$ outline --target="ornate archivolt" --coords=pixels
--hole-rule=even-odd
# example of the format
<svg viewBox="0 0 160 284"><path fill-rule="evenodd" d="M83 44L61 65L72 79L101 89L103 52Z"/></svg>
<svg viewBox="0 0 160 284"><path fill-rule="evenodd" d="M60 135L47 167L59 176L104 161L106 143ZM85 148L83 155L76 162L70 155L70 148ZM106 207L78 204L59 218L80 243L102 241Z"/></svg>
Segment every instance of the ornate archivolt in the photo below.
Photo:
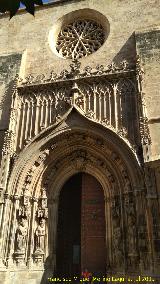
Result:
<svg viewBox="0 0 160 284"><path fill-rule="evenodd" d="M5 195L7 208L6 213L9 217L10 222L9 229L3 228L4 243L3 246L3 253L5 264L9 267L14 266L42 269L44 263L53 268L56 266L56 232L58 201L59 193L65 181L72 175L79 171L87 172L95 176L101 184L104 190L106 217L106 239L109 249L106 266L110 266L113 270L136 269L140 269L137 266L139 255L138 248L139 246L137 237L138 231L137 223L139 214L144 214L145 208L145 203L143 197L143 183L139 173L137 177L134 165L131 173L128 162L121 158L119 153L103 138L97 134L90 133L85 130L73 130L69 129L58 135L55 128L54 135L48 135L47 141L45 134L28 147L15 163L8 187L8 194ZM142 243L147 242L146 237L143 236ZM122 246L118 246L120 238ZM126 238L127 228L130 228ZM144 259L143 265L148 265ZM127 254L127 263L124 262Z"/></svg>

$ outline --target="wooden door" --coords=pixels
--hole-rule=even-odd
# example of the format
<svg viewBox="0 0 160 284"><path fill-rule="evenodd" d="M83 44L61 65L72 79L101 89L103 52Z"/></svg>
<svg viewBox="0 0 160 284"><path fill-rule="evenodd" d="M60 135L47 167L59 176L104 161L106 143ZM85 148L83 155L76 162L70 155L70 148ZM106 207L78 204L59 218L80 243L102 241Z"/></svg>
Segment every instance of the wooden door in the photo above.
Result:
<svg viewBox="0 0 160 284"><path fill-rule="evenodd" d="M62 189L60 194L59 201L57 235L57 243L56 252L57 258L56 256L57 275L62 277L66 276L66 277L70 276L79 275L81 270L81 258L80 260L81 253L81 249L80 251L81 245L81 174L76 174L69 179L64 185Z"/></svg>
<svg viewBox="0 0 160 284"><path fill-rule="evenodd" d="M57 232L57 274L63 276L78 276L83 269L86 268L92 272L98 274L105 273L106 255L105 226L105 210L103 189L97 180L91 175L84 173L80 173L73 176L66 182L61 191L59 199L59 208Z"/></svg>
<svg viewBox="0 0 160 284"><path fill-rule="evenodd" d="M103 190L99 182L92 176L88 174L82 173L82 189L81 212L81 269L86 268L92 272L98 275L105 273L106 257L106 241L105 234L106 236L105 215L105 208L104 195Z"/></svg>

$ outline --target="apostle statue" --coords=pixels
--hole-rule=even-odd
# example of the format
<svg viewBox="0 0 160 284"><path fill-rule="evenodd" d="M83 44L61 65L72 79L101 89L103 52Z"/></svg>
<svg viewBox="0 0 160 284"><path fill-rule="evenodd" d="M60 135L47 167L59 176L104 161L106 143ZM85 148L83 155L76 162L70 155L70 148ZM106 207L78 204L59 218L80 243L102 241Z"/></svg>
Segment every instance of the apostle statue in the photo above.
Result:
<svg viewBox="0 0 160 284"><path fill-rule="evenodd" d="M128 219L128 253L131 254L135 254L136 250L136 229L135 220L133 216L129 216Z"/></svg>
<svg viewBox="0 0 160 284"><path fill-rule="evenodd" d="M25 218L21 218L19 224L19 225L16 232L16 251L20 251L23 252L23 251L25 252L26 241L27 231L27 223L26 225L27 220Z"/></svg>
<svg viewBox="0 0 160 284"><path fill-rule="evenodd" d="M39 224L37 228L36 227L35 236L35 247L36 251L43 252L44 252L45 240L45 219L41 218L39 222Z"/></svg>

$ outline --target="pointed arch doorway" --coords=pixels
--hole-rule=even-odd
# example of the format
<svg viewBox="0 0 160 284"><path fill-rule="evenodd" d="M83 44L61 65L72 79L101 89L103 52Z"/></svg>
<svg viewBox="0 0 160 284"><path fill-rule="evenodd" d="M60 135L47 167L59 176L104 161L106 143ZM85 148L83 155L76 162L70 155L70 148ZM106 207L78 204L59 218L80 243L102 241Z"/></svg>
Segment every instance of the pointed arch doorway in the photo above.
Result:
<svg viewBox="0 0 160 284"><path fill-rule="evenodd" d="M61 190L59 200L57 234L57 246L56 251L57 265L57 274L63 276L70 276L79 275L81 271L85 268L99 275L105 273L106 261L106 231L105 210L104 193L101 185L96 178L86 173L78 173L73 176L66 182Z"/></svg>

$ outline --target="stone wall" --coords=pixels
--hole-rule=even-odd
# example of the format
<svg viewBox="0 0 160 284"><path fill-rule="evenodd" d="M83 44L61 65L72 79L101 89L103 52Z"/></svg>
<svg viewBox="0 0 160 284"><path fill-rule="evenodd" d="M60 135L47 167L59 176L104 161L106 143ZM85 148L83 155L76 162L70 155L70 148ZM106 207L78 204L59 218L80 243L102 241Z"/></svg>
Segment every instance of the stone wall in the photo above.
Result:
<svg viewBox="0 0 160 284"><path fill-rule="evenodd" d="M59 72L65 67L69 66L70 60L65 60L58 57L51 51L48 40L49 32L57 21L59 19L70 12L81 9L92 9L101 13L108 19L110 26L110 32L108 38L103 46L98 51L87 58L82 58L82 64L87 65L91 65L109 63L120 58L127 59L125 58L134 59L135 53L135 47L134 32L157 24L159 17L158 9L159 3L155 0L150 1L149 6L147 0L141 0L131 1L127 0L123 1L117 0L102 0L97 2L96 0L87 0L83 1L66 1L61 4L54 4L47 5L43 8L37 9L35 18L23 11L9 21L8 17L4 16L1 16L1 39L0 46L1 54L27 50L26 65L26 75L29 73L44 73L54 69Z"/></svg>
<svg viewBox="0 0 160 284"><path fill-rule="evenodd" d="M136 40L137 52L141 58L144 71L144 79L143 86L144 98L146 106L147 115L149 122L149 127L152 139L152 143L151 148L152 156L151 160L156 160L160 158L160 145L158 137L160 137L160 93L159 88L160 90L160 83L159 79L160 75L159 67L160 63L160 30L156 29L149 29L151 30L144 31L136 34Z"/></svg>
<svg viewBox="0 0 160 284"><path fill-rule="evenodd" d="M59 74L64 68L68 68L71 61L59 57L51 51L50 45L49 32L54 26L56 27L57 21L67 14L80 9L91 9L100 13L109 21L109 36L103 45L99 50L88 57L81 59L82 68L87 65L94 66L98 64L109 64L112 62L118 62L124 59L130 62L135 62L136 53L140 54L145 72L145 82L144 87L145 97L147 101L147 113L150 120L150 131L152 138L152 156L150 155L149 160L156 160L159 156L159 150L157 135L159 131L158 110L159 109L157 101L158 97L157 85L158 77L158 50L159 46L158 39L158 27L156 28L159 18L159 3L155 0L150 1L148 5L148 0L124 1L117 0L111 1L102 0L98 2L95 0L87 0L83 1L64 1L46 5L37 9L35 18L22 10L10 22L8 16L1 16L0 20L1 24L0 37L1 35L0 50L0 54L24 53L21 68L23 70L22 75L26 76L30 73L34 74L47 73L54 69ZM145 32L140 31L145 29L149 31ZM156 118L156 122L152 123L154 118ZM85 15L84 10L80 14ZM69 15L68 17L73 17Z"/></svg>
<svg viewBox="0 0 160 284"><path fill-rule="evenodd" d="M63 23L64 15L67 21L72 21L73 12L78 11L79 17L94 13L97 20L105 22L108 30L108 36L105 42L96 52L89 56L81 59L80 74L84 67L88 66L92 67L93 74L97 65L108 65L112 63L118 64L125 59L131 67L136 64L137 55L139 55L140 70L138 76L140 87L134 94L141 109L141 102L144 116L143 127L143 151L145 166L143 166L138 126L134 127L138 122L136 113L132 127L136 129L137 136L136 145L139 149L135 150L119 136L107 128L93 120L92 112L88 118L83 118L85 127L97 128L99 132L103 129L108 145L113 145L110 165L114 165L113 173L116 173L116 165L119 166L118 183L124 192L125 206L129 205L125 192L134 192L134 205L136 209L136 215L139 232L140 245L146 253L141 252L141 271L145 273L159 273L160 261L160 252L159 248L160 240L159 210L160 174L160 147L159 143L160 129L159 73L160 45L159 28L157 24L159 20L159 0L153 0L126 0L122 1L118 0L82 0L80 1L60 1L37 8L35 18L22 10L10 20L7 15L0 16L0 107L0 149L3 148L5 134L7 130L5 149L1 165L0 183L0 202L1 208L0 215L2 219L3 237L0 243L3 243L2 250L4 257L4 261L0 263L0 268L3 272L0 276L0 283L20 283L24 277L23 283L42 284L47 278L43 266L38 270L35 266L31 269L27 252L22 262L25 268L13 266L15 230L19 227L16 212L21 201L25 209L26 203L25 195L27 191L28 202L32 207L35 202L39 202L34 195L30 197L32 190L41 192L42 187L41 172L37 170L39 164L41 169L48 167L46 171L52 171L50 165L55 163L55 156L52 157L53 161L46 164L46 156L51 160L50 150L66 152L68 145L63 138L61 142L66 143L63 150L59 144L57 148L53 144L46 148L45 141L52 138L52 128L61 132L71 124L70 132L75 122L77 130L79 126L78 119L71 116L69 122L64 120L62 129L58 130L58 126L61 122L56 116L50 125L44 124L48 129L47 134L42 126L34 133L37 137L32 144L32 138L27 140L29 144L21 143L24 147L14 147L14 151L21 156L16 159L13 152L8 150L8 144L12 130L16 128L17 140L23 129L26 134L25 119L18 120L22 123L12 123L12 119L9 120L14 86L14 79L17 72L23 78L31 74L36 76L42 73L48 77L53 70L59 74L65 69L70 70L71 59L64 59L54 53L51 48L52 42L50 31L57 28L58 23ZM16 103L18 99L18 92L22 89L22 97L28 102L32 95L37 96L33 86L21 86L16 94L14 102L17 113L21 111L21 117L28 117L27 110L33 120L32 104L28 103L31 107L21 109ZM92 143L86 139L86 145L93 146L94 152L102 150L101 157L108 159L109 155L102 146L96 142ZM43 82L41 82L41 96L48 94L47 88L54 89L57 97L56 86L57 82L50 82L43 90ZM95 161L93 173L97 171L99 165L104 167L105 163L100 163L90 155L91 164ZM110 180L109 189L116 188L113 177L105 175L104 181ZM78 93L76 84L72 84L70 93L77 99ZM120 74L130 80L124 65ZM69 168L71 163L66 154L66 161L63 165ZM115 74L108 80L116 82L119 75ZM55 211L51 210L50 222L55 219ZM122 161L127 161L122 171L120 158L122 152ZM57 173L57 181L62 177L62 171ZM33 250L29 249L30 258L33 258ZM69 84L74 83L74 76L70 78ZM60 79L61 84L65 85L63 79L67 81L65 77ZM41 109L49 106L46 102ZM135 79L135 66L132 71ZM34 228L32 228L31 238L34 234ZM87 79L79 77L83 86L83 79ZM82 147L84 147L84 139L82 139ZM80 157L80 165L84 158ZM36 112L38 107L33 104ZM119 155L115 154L114 146ZM127 113L131 112L129 106ZM126 224L128 219L124 216ZM39 192L38 198L42 199ZM146 145L144 139L148 139ZM54 178L51 182L53 187ZM1 195L4 189L5 194ZM55 106L55 111L59 114ZM48 111L44 111L45 116ZM70 144L73 139L69 139ZM32 211L34 221L35 216ZM75 75L77 71L75 66ZM65 91L65 95L69 93Z"/></svg>

